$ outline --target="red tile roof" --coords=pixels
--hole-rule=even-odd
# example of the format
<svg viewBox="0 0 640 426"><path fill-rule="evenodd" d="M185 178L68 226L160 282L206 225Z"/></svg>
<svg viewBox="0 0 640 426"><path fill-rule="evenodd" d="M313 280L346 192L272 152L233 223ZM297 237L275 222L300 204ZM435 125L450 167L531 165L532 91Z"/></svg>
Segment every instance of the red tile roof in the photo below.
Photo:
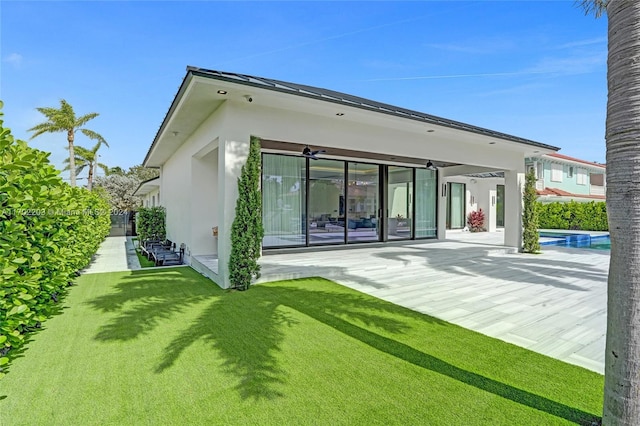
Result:
<svg viewBox="0 0 640 426"><path fill-rule="evenodd" d="M537 195L542 196L552 196L565 197L584 198L588 198L596 200L604 200L607 198L603 195L594 195L576 194L565 191L560 189L554 188L546 188L543 190L537 190Z"/></svg>
<svg viewBox="0 0 640 426"><path fill-rule="evenodd" d="M591 166L599 167L604 169L606 168L606 164L602 164L600 163L587 161L557 153L551 153L546 155L557 158L576 162L590 165Z"/></svg>

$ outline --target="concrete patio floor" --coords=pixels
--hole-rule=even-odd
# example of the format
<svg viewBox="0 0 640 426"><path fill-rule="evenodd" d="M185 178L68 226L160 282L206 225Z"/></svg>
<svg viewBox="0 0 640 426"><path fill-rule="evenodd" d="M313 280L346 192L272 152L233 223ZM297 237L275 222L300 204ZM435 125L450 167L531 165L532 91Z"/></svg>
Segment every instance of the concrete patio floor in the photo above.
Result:
<svg viewBox="0 0 640 426"><path fill-rule="evenodd" d="M132 242L132 237L118 236L105 238L91 262L81 273L94 273L115 272L140 269L141 267Z"/></svg>
<svg viewBox="0 0 640 426"><path fill-rule="evenodd" d="M610 252L545 246L541 255L520 254L501 245L503 241L503 233L475 233L449 232L445 241L407 242L345 249L337 248L267 253L261 258L262 274L261 282L315 276L324 277L362 292L520 346L600 373L604 373L607 283Z"/></svg>

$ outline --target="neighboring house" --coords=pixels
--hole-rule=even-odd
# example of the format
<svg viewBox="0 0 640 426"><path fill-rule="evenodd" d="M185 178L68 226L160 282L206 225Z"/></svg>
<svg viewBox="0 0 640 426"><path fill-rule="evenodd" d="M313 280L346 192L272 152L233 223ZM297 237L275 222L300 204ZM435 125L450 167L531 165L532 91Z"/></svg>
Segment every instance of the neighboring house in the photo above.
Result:
<svg viewBox="0 0 640 426"><path fill-rule="evenodd" d="M545 203L557 201L563 202L572 201L584 202L605 200L606 178L606 165L579 159L556 153L545 154L529 157L525 160L526 170L534 170L537 179L536 188L539 196L538 201Z"/></svg>
<svg viewBox="0 0 640 426"><path fill-rule="evenodd" d="M142 202L142 207L153 207L160 206L160 177L156 177L142 182L135 191L133 195L141 198Z"/></svg>
<svg viewBox="0 0 640 426"><path fill-rule="evenodd" d="M231 249L231 231L238 193L237 181L247 157L250 137L256 136L262 139L262 181L264 240L264 251L325 245L351 245L431 238L444 239L447 228L463 228L469 208L482 207L491 225L503 221L505 245L520 248L522 244L521 221L525 158L555 152L558 148L518 137L334 91L259 77L188 67L186 75L144 160L144 167L159 168L162 204L166 209L168 239L186 244L186 262L225 288L230 286L227 264ZM473 178L468 174L500 173L504 176L502 190L491 177ZM320 151L317 160L302 155L306 147Z"/></svg>

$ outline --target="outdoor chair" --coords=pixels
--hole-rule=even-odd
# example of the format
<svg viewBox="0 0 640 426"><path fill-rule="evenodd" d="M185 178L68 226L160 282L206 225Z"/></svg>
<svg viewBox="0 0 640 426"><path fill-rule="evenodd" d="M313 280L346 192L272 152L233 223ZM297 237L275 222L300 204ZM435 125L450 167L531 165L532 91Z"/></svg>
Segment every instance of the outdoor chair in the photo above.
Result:
<svg viewBox="0 0 640 426"><path fill-rule="evenodd" d="M182 265L184 259L185 245L181 244L179 251L175 252L175 243L173 243L171 250L157 250L153 252L153 259L156 266Z"/></svg>

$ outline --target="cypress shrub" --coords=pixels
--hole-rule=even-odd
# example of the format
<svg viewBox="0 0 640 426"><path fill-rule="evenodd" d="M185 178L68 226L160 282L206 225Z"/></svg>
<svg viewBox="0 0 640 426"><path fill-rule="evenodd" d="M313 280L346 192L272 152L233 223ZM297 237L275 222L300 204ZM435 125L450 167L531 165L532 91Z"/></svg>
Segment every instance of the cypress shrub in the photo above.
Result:
<svg viewBox="0 0 640 426"><path fill-rule="evenodd" d="M43 321L58 310L57 302L66 294L68 287L81 269L87 266L102 240L109 233L110 223L108 202L97 194L82 188L73 188L62 181L57 170L48 161L49 154L29 147L25 142L14 140L9 129L4 126L0 110L0 378L13 351L23 345L28 333L40 328Z"/></svg>
<svg viewBox="0 0 640 426"><path fill-rule="evenodd" d="M262 240L264 233L262 221L262 202L260 190L260 147L261 143L259 138L252 136L250 142L250 148L247 163L243 165L238 183L238 198L236 203L235 216L231 231L231 239L232 247L229 261L230 279L233 288L244 290L248 289L253 278L258 278L260 274L260 266L257 262L260 256Z"/></svg>
<svg viewBox="0 0 640 426"><path fill-rule="evenodd" d="M523 224L523 251L527 253L539 253L540 249L538 229L538 212L536 204L537 195L535 187L536 181L535 173L532 169L526 176L524 195L524 209L522 218Z"/></svg>

